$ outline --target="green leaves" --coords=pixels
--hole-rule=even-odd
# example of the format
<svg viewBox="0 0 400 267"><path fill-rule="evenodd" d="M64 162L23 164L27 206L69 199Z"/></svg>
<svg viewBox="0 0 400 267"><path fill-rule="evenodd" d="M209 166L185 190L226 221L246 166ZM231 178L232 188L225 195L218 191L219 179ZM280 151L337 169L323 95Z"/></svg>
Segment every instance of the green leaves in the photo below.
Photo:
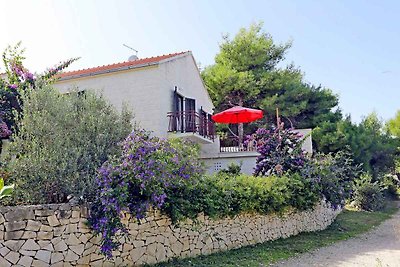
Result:
<svg viewBox="0 0 400 267"><path fill-rule="evenodd" d="M95 192L94 179L98 168L111 156L118 152L119 148L118 144L127 136L132 129L129 112L125 111L118 113L111 104L102 97L87 91L83 97L77 91L62 95L55 89L49 86L44 86L35 90L31 90L22 96L24 107L22 114L18 121L19 131L14 136L8 153L16 159L9 162L9 169L12 173L11 181L17 185L15 198L24 203L53 203L64 202L69 194L90 199L94 198Z"/></svg>
<svg viewBox="0 0 400 267"><path fill-rule="evenodd" d="M11 196L11 195L13 191L15 186L14 184L7 186L4 185L4 181L1 177L0 179L0 200L6 197Z"/></svg>
<svg viewBox="0 0 400 267"><path fill-rule="evenodd" d="M215 58L215 64L204 69L202 76L207 88L216 107L217 112L236 105L241 105L264 110L268 121L275 121L274 114L277 106L285 122L296 128L314 128L324 121L335 122L341 119L341 112L337 109L338 101L338 96L333 94L331 90L305 82L303 72L292 64L282 67L287 52L291 46L291 42L277 44L270 35L262 30L263 23L251 24L247 29L243 28L232 38L225 36L220 47L220 51ZM246 132L251 133L250 124Z"/></svg>

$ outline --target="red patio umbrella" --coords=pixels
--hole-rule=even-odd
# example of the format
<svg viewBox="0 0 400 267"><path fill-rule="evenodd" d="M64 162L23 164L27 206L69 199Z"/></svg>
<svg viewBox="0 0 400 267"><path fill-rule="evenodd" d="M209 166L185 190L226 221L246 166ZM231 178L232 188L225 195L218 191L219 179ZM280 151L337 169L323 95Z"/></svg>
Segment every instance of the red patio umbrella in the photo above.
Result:
<svg viewBox="0 0 400 267"><path fill-rule="evenodd" d="M239 106L236 106L216 114L212 116L212 118L215 122L220 123L231 124L246 123L254 121L262 118L263 116L263 112L264 111L255 109L247 108Z"/></svg>

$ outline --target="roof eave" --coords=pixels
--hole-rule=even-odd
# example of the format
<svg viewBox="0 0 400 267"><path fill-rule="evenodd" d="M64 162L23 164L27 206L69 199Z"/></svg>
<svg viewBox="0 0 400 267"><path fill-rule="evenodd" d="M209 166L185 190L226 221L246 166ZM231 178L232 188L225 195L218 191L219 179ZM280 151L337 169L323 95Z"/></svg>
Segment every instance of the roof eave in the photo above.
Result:
<svg viewBox="0 0 400 267"><path fill-rule="evenodd" d="M58 81L63 81L68 80L81 78L85 77L94 76L98 75L105 74L122 71L127 70L141 68L156 65L157 65L161 62L150 62L152 63L138 64L140 65L127 66L116 68L104 70L93 72L85 73L81 74L71 75L64 77L59 78Z"/></svg>

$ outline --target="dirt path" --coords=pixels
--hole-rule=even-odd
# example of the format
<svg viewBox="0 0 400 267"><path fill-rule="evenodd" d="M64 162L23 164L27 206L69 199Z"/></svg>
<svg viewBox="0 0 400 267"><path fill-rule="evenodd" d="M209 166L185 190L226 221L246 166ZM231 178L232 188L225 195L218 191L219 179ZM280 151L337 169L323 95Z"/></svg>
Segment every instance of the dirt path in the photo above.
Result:
<svg viewBox="0 0 400 267"><path fill-rule="evenodd" d="M292 258L289 260L273 266L286 267L330 266L353 267L361 267L365 266L380 267L400 267L400 210L390 219L386 221L372 231L355 238L339 242L327 247L321 248L312 252L303 254L298 257Z"/></svg>

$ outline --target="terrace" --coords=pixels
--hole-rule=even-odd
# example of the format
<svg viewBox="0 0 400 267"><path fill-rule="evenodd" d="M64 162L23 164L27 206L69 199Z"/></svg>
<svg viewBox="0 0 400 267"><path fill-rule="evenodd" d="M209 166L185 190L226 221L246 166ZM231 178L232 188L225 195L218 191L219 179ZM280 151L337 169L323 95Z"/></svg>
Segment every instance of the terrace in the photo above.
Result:
<svg viewBox="0 0 400 267"><path fill-rule="evenodd" d="M169 121L168 132L178 137L186 137L195 141L206 144L214 142L216 134L215 133L215 127L214 123L209 115L205 113L200 113L193 110L183 111L168 112L167 117Z"/></svg>

